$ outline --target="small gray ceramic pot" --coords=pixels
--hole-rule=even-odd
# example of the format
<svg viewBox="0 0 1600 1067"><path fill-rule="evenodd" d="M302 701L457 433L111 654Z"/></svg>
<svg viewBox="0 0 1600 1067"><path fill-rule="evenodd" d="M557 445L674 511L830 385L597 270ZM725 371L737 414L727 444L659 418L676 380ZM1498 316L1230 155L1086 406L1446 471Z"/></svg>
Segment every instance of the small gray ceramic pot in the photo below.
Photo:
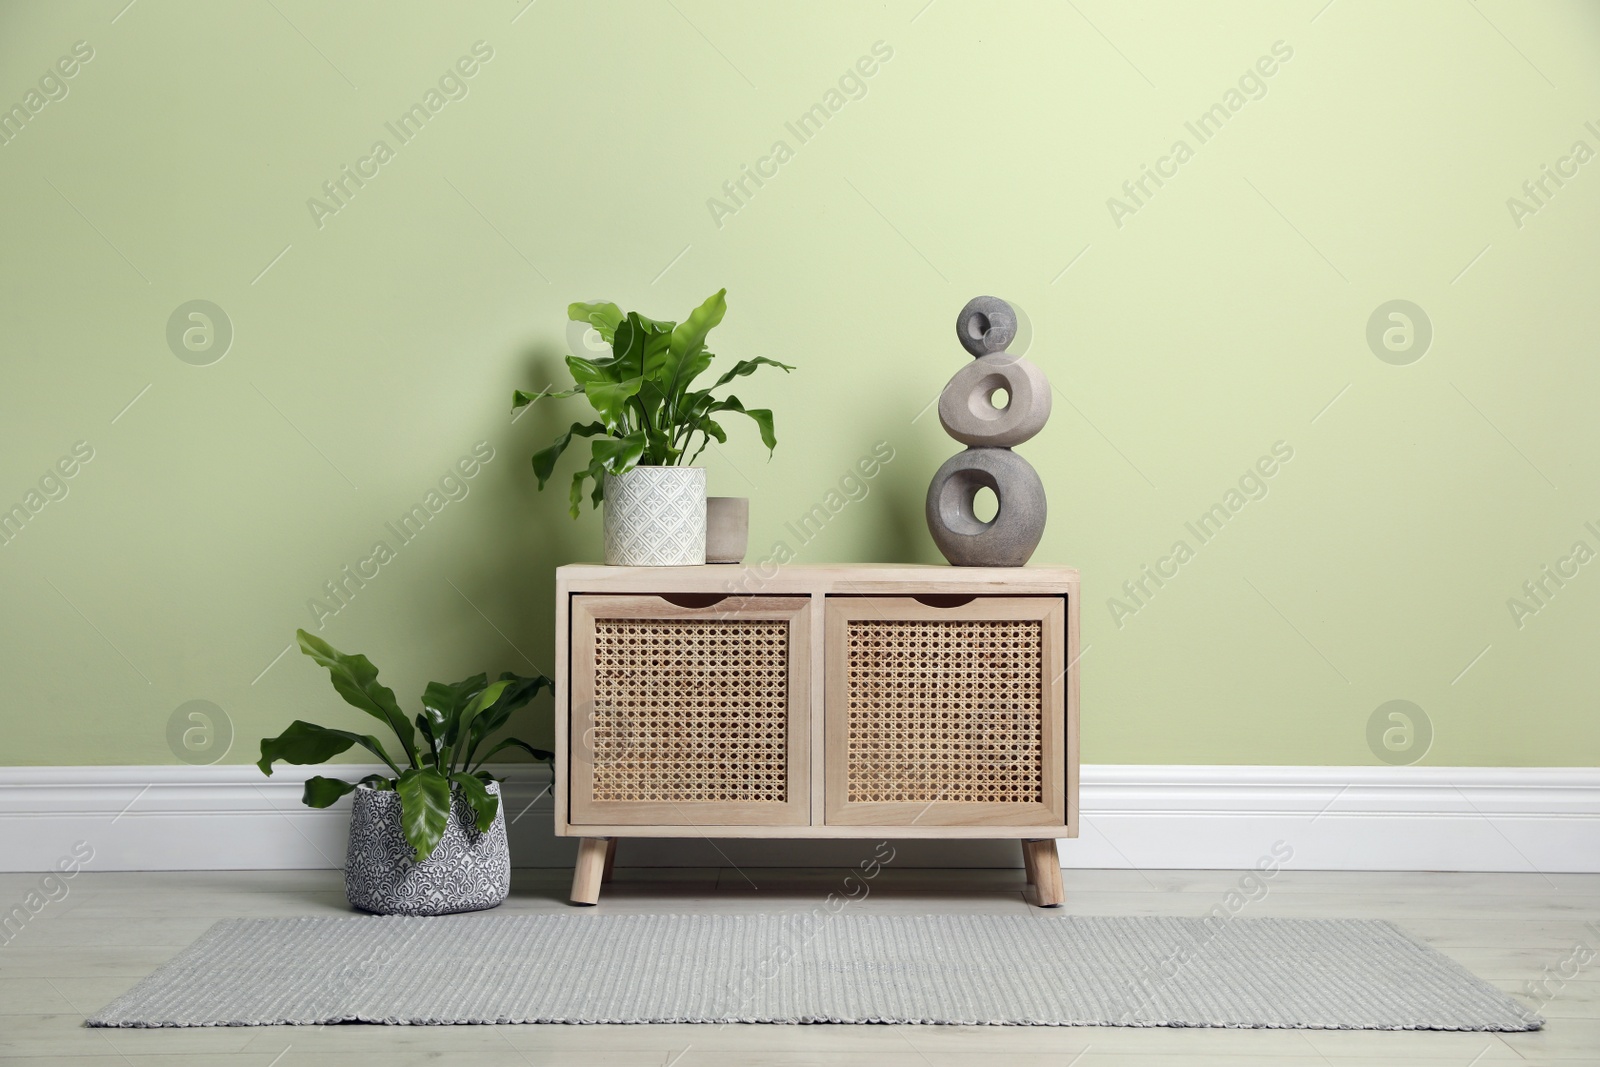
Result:
<svg viewBox="0 0 1600 1067"><path fill-rule="evenodd" d="M397 792L376 790L364 785L354 791L345 874L347 898L354 907L372 913L420 916L445 914L494 908L507 897L511 879L503 797L490 830L480 833L476 828L476 814L457 788L452 790L452 810L443 836L429 858L419 864L412 861L413 852L401 829L401 799ZM485 784L491 795L501 796L499 783Z"/></svg>
<svg viewBox="0 0 1600 1067"><path fill-rule="evenodd" d="M749 499L742 497L707 497L706 545L705 558L707 563L741 563L747 551L749 526Z"/></svg>

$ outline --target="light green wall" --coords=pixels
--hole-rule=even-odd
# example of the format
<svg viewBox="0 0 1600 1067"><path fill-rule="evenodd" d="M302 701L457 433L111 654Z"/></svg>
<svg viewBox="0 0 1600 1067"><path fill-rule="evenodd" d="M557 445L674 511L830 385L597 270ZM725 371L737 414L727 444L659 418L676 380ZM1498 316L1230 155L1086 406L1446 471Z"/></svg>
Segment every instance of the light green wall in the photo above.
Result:
<svg viewBox="0 0 1600 1067"><path fill-rule="evenodd" d="M6 761L15 764L171 763L166 723L186 700L214 701L237 729L229 763L295 716L358 725L297 652L273 663L319 592L481 440L495 458L321 633L339 647L369 652L401 695L478 670L551 668L552 567L598 555L598 517L568 520L560 493L537 494L526 458L558 425L553 410L510 421L508 394L558 377L567 302L599 297L669 319L725 284L731 309L715 348L799 365L793 377L757 376L740 393L777 409L780 449L769 464L748 430L708 461L713 492L750 495L757 555L880 440L896 458L799 556L800 561L937 561L920 514L928 477L955 448L924 408L965 360L951 326L966 298L992 292L1024 307L1036 331L1030 351L1059 389L1049 428L1020 450L1044 477L1052 515L1036 559L1083 568L1083 756L1088 762L1374 764L1366 723L1383 701L1413 700L1433 721L1430 764L1593 765L1600 754L1600 563L1589 564L1519 629L1506 600L1600 525L1596 268L1600 162L1588 162L1534 214L1514 220L1506 200L1581 141L1600 151L1600 7L1577 3L1103 3L667 4L458 4L189 3L104 1L0 8L0 105L16 103L78 40L95 54L0 154L6 366L0 401L0 503L10 506L80 440L94 456L0 553ZM1294 456L1138 613L1115 622L1107 600L1177 540L1280 440ZM1379 361L1364 339L1369 314L1393 298L1424 307L1436 334L1424 359L1403 367ZM167 349L168 315L194 298L225 308L236 337L219 363L192 367ZM384 129L480 40L494 54L408 145ZM1281 40L1293 53L1207 144L1184 129ZM878 42L893 55L806 144L785 129ZM383 138L395 157L319 228L306 200ZM1182 137L1195 154L1120 227L1106 201ZM793 155L719 227L706 201L781 139Z"/></svg>

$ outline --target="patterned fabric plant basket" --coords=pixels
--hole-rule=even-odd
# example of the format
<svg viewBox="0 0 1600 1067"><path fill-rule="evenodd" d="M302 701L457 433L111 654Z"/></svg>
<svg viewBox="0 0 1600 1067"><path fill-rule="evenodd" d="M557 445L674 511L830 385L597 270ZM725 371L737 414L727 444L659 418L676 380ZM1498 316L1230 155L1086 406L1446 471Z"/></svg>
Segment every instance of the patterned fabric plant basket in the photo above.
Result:
<svg viewBox="0 0 1600 1067"><path fill-rule="evenodd" d="M456 788L452 792L452 809L445 832L432 854L420 864L413 861L413 852L401 829L401 799L397 792L376 790L363 785L354 791L345 875L347 898L358 909L379 914L429 916L494 908L507 897L510 885L510 863L503 801L488 832L477 832L475 814ZM485 788L500 797L500 784L491 782Z"/></svg>
<svg viewBox="0 0 1600 1067"><path fill-rule="evenodd" d="M677 566L705 564L706 554L706 484L704 467L638 466L619 475L606 475L603 507L604 563L614 566Z"/></svg>

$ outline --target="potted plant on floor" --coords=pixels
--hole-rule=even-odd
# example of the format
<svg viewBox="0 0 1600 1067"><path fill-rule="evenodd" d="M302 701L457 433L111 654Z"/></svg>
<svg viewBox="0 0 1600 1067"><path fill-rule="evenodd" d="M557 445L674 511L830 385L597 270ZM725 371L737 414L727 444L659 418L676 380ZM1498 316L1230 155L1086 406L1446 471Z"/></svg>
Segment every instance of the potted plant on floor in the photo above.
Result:
<svg viewBox="0 0 1600 1067"><path fill-rule="evenodd" d="M299 765L321 764L359 744L383 762L393 775L371 774L356 782L314 775L304 783L303 803L321 809L354 791L345 875L347 896L353 907L382 914L435 915L495 907L509 892L510 862L498 780L483 767L490 758L506 749L521 749L540 761L553 762L553 755L512 737L489 741L516 711L552 682L544 676L523 677L507 672L491 684L483 673L453 684L429 682L422 696L423 711L409 722L390 690L378 682L378 669L363 655L348 655L301 629L296 633L302 651L328 670L335 690L349 703L389 726L403 749L403 766L376 736L328 728L297 719L280 736L262 740L259 768L270 777L275 761Z"/></svg>
<svg viewBox="0 0 1600 1067"><path fill-rule="evenodd" d="M585 395L600 421L576 422L550 446L534 454L532 462L541 490L552 475L557 461L576 436L592 438L589 464L574 475L570 491L570 513L578 517L586 479L593 479L592 505L604 505L603 527L606 564L635 566L688 565L705 563L706 523L705 474L693 462L712 439L724 444L728 437L715 416L730 411L753 419L770 454L775 447L773 416L769 409L746 408L737 396L716 396L724 385L765 365L789 371L795 368L764 357L738 361L708 388L693 389L694 380L708 369L714 357L705 347L706 335L725 317L725 288L712 295L681 323L653 320L610 303L574 303L567 308L570 320L590 325L611 349L610 359L565 358L576 384L566 391L514 392L514 410L543 399Z"/></svg>

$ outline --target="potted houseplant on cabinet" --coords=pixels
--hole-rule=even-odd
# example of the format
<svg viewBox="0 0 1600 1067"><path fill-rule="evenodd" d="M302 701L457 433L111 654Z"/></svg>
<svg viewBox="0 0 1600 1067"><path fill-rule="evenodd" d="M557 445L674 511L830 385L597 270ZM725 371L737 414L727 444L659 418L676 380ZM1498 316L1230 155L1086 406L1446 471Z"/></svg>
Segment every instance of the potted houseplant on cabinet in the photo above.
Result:
<svg viewBox="0 0 1600 1067"><path fill-rule="evenodd" d="M512 713L553 683L545 676L523 677L507 672L491 684L483 673L453 684L429 682L422 696L423 711L409 722L367 656L343 653L301 629L296 632L302 651L328 670L335 690L349 703L386 724L400 744L404 760L396 758L375 735L332 729L296 719L279 737L262 740L259 768L270 777L276 760L298 765L319 764L360 744L385 764L392 775L371 774L356 782L314 775L304 783L303 802L322 809L354 791L345 875L347 896L353 907L382 914L434 915L491 908L503 901L509 890L510 863L499 783L483 766L490 757L513 747L549 763L553 755L510 737L490 742Z"/></svg>
<svg viewBox="0 0 1600 1067"><path fill-rule="evenodd" d="M593 479L592 505L604 505L605 562L614 566L691 565L705 562L706 503L704 470L692 464L710 441L725 442L728 438L717 417L729 411L753 419L770 454L776 444L771 410L745 407L737 396L716 394L724 385L765 365L789 371L794 368L764 357L738 361L708 388L693 388L695 380L709 368L714 356L705 346L707 334L725 317L725 288L710 296L681 323L653 320L610 303L574 303L568 307L569 320L590 325L612 351L609 359L565 358L576 384L568 390L514 393L514 410L543 399L584 395L599 421L575 422L548 447L534 454L532 462L541 490L552 475L557 461L575 437L592 438L589 463L574 474L570 491L570 513L578 517L587 480Z"/></svg>

